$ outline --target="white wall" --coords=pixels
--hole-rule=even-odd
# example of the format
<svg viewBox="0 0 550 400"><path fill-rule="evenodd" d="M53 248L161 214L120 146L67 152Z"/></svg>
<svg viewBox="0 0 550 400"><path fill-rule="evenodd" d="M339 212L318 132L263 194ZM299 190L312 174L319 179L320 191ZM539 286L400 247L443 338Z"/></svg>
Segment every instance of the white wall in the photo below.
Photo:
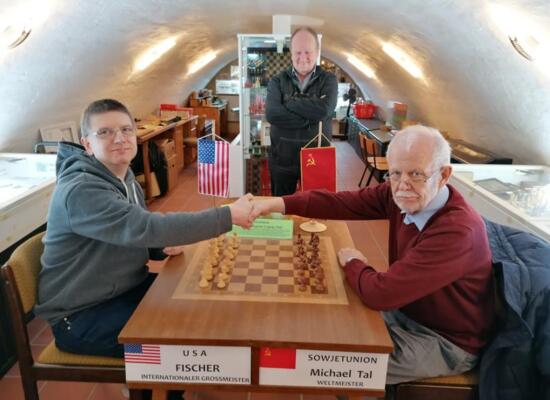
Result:
<svg viewBox="0 0 550 400"><path fill-rule="evenodd" d="M523 163L550 163L550 72L520 57L508 43L508 38L496 29L487 12L488 1L479 0L413 0L394 2L379 0L350 0L337 2L325 0L239 1L189 0L140 1L122 0L115 2L105 0L91 1L41 0L49 6L49 19L33 30L25 43L15 49L0 55L0 151L30 151L37 140L39 127L66 121L77 122L80 112L90 101L102 97L113 97L127 103L136 116L152 112L162 102L183 102L190 91L203 87L224 64L237 57L236 33L270 33L273 14L291 14L316 18L322 22L317 28L323 35L323 52L348 72L376 103L384 105L390 100L405 101L409 106L409 116L449 132L452 136L471 141ZM425 83L413 78L382 51L380 41L398 42L412 51L424 71ZM140 53L159 40L177 34L178 43L150 68L132 76L133 63ZM546 0L505 1L519 6L539 24L550 26L550 3ZM193 76L186 76L189 64L208 49L218 51L218 57ZM369 79L348 62L346 54L350 52L371 63L377 74L377 80ZM0 17L13 7L13 3L25 3L31 0L5 1L0 4Z"/></svg>

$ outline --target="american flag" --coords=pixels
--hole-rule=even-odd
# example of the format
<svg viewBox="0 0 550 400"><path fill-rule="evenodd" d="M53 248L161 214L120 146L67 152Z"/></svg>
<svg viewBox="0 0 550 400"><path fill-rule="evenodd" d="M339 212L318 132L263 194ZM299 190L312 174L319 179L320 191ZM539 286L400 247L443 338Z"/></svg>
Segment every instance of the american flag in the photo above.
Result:
<svg viewBox="0 0 550 400"><path fill-rule="evenodd" d="M219 141L207 139L202 139L198 141L198 190L200 194L204 194L224 197L228 197L229 181L229 143L225 141Z"/></svg>
<svg viewBox="0 0 550 400"><path fill-rule="evenodd" d="M160 345L136 344L124 344L124 357L126 363L149 364L161 364L160 349Z"/></svg>

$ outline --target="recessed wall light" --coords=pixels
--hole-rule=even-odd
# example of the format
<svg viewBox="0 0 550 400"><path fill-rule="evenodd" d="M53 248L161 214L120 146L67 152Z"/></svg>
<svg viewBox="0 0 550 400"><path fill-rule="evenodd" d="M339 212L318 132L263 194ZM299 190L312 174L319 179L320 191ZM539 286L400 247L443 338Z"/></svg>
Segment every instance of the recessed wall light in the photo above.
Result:
<svg viewBox="0 0 550 400"><path fill-rule="evenodd" d="M382 47L384 52L388 55L399 65L409 73L409 74L418 79L424 79L424 76L422 70L412 57L408 54L402 49L390 42L385 42Z"/></svg>
<svg viewBox="0 0 550 400"><path fill-rule="evenodd" d="M372 79L376 79L376 75L374 69L361 60L359 59L355 56L351 54L347 54L347 60L366 76Z"/></svg>
<svg viewBox="0 0 550 400"><path fill-rule="evenodd" d="M136 61L134 65L134 72L143 71L156 61L176 44L176 37L170 37L160 42L146 50Z"/></svg>
<svg viewBox="0 0 550 400"><path fill-rule="evenodd" d="M211 50L204 54L198 58L194 62L190 64L187 74L187 76L188 76L196 72L201 69L217 57L217 52Z"/></svg>

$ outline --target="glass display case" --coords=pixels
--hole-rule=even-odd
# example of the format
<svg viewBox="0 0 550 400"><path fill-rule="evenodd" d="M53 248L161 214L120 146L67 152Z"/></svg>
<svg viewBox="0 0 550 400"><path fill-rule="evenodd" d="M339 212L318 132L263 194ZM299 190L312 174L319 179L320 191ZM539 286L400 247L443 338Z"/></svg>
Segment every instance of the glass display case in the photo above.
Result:
<svg viewBox="0 0 550 400"><path fill-rule="evenodd" d="M516 227L536 234L550 242L550 167L529 165L490 165L468 164L454 164L450 183L455 186L476 209L484 216L498 223Z"/></svg>
<svg viewBox="0 0 550 400"><path fill-rule="evenodd" d="M0 218L2 222L0 226L0 251L4 250L46 222L46 219L50 198L54 188L56 175L55 170L56 154L48 154L0 153Z"/></svg>
<svg viewBox="0 0 550 400"><path fill-rule="evenodd" d="M265 112L267 93L267 85L272 76L287 68L291 65L290 47L290 36L273 34L238 34L239 62L239 85L240 141L243 151L244 173L243 182L243 190L258 195L270 195L269 176L267 165L267 150L270 144L270 127L265 116ZM319 35L319 44L323 36ZM320 55L316 63L320 64Z"/></svg>
<svg viewBox="0 0 550 400"><path fill-rule="evenodd" d="M266 119L265 114L267 91L267 85L272 76L291 65L291 61L289 49L290 41L290 36L268 34L246 35L238 35L240 83L239 88L240 130L244 164L243 168L244 172L244 191L259 195L270 195L270 186L267 162L267 149L270 144L269 135L269 124Z"/></svg>
<svg viewBox="0 0 550 400"><path fill-rule="evenodd" d="M270 34L260 35L244 35L238 35L239 54L240 88L240 130L243 141L243 150L245 159L255 156L260 156L269 144L268 132L266 132L267 122L265 116L265 109L267 93L267 85L271 77L291 65L291 61L289 49L290 37Z"/></svg>

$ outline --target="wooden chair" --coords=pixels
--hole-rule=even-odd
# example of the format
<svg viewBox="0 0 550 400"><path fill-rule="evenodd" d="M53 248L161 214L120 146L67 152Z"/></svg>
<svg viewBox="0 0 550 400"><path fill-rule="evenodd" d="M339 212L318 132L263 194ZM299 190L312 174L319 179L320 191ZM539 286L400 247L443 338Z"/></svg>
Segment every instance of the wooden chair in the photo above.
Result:
<svg viewBox="0 0 550 400"><path fill-rule="evenodd" d="M32 310L36 300L38 277L41 267L40 257L43 252L42 238L45 234L42 232L28 239L15 250L8 261L1 269L1 274L5 281L6 294L9 312L11 315L22 382L26 400L38 400L37 381L70 381L93 382L126 383L125 375L124 360L120 358L114 358L74 354L60 351L53 340L34 361L26 325L32 318ZM130 399L141 399L141 391L130 390Z"/></svg>
<svg viewBox="0 0 550 400"><path fill-rule="evenodd" d="M477 369L475 369L459 375L435 377L412 382L403 383L396 386L394 400L478 400L478 387L479 381Z"/></svg>
<svg viewBox="0 0 550 400"><path fill-rule="evenodd" d="M360 188L367 171L370 167L371 171L366 183L366 186L368 186L375 172L377 172L380 174L384 173L388 171L388 166L387 162L386 157L378 155L377 142L373 139L369 139L363 134L359 134L360 141L362 154L365 165L361 178L358 185Z"/></svg>

